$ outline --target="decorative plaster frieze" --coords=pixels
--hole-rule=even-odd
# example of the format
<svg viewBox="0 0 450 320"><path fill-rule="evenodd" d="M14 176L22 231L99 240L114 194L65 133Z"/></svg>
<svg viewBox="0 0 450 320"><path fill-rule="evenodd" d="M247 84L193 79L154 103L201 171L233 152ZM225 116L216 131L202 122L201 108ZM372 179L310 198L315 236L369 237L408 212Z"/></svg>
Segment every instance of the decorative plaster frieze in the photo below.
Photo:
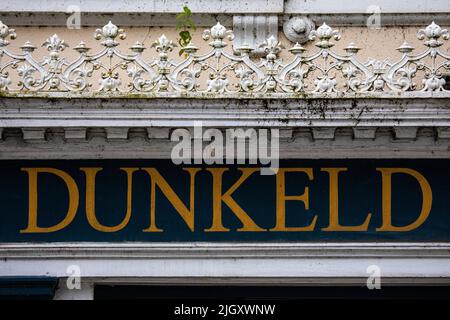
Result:
<svg viewBox="0 0 450 320"><path fill-rule="evenodd" d="M126 54L119 49L121 40L126 37L125 31L110 22L102 28L96 30L95 37L103 48L93 54L83 41L73 48L80 55L73 61L63 55L69 44L54 34L43 43L50 55L41 60L32 56L36 47L27 41L21 48L22 53L11 52L8 48L10 40L17 36L14 30L0 22L0 52L2 56L0 63L0 94L4 96L29 96L57 94L67 97L94 97L98 95L124 97L132 95L152 97L165 97L169 94L195 98L199 94L209 98L225 98L232 94L242 99L257 95L266 98L275 93L278 98L306 98L312 95L335 95L341 97L351 96L355 94L404 97L409 94L418 95L422 93L442 93L445 97L450 97L450 91L446 90L443 73L450 69L450 56L443 47L444 43L450 36L448 31L433 23L418 32L418 38L424 41L425 49L416 54L413 47L405 42L397 49L403 56L392 61L386 57L380 60L371 59L364 63L357 58L359 47L353 42L344 48L345 54L340 54L332 49L341 36L339 32L324 23L310 34L310 39L315 40L317 49L309 54L299 43L288 49L291 55L285 63L279 57L284 48L273 35L259 46L266 56L258 61L252 60L249 55L253 50L248 47L235 48L239 54L234 54L225 48L234 37L234 33L219 23L203 32L203 38L210 47L209 52L203 53L191 42L184 50L186 55L177 60L169 59L170 53L177 45L163 34L152 46L158 54L151 60L144 59L141 54L146 48L137 41Z"/></svg>

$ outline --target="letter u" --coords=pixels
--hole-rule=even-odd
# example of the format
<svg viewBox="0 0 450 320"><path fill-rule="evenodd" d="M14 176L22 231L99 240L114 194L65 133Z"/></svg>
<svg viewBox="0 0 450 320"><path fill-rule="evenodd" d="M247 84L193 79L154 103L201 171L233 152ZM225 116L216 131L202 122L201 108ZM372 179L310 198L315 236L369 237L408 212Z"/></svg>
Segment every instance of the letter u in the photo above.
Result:
<svg viewBox="0 0 450 320"><path fill-rule="evenodd" d="M115 226L106 226L100 223L96 217L95 208L95 180L97 172L101 171L103 168L80 168L80 170L84 172L86 176L86 211L87 219L89 223L95 230L103 232L114 232L119 231L125 227L128 223L131 217L132 205L132 176L134 172L138 170L138 168L120 168L120 170L125 171L127 175L127 210L124 218L121 223Z"/></svg>

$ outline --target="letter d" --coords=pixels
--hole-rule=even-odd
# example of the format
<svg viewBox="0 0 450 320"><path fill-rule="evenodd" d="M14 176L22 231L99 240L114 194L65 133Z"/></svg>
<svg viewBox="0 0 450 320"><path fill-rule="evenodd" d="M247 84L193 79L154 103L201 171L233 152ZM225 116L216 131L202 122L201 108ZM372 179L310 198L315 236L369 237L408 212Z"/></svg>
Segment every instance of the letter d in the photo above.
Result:
<svg viewBox="0 0 450 320"><path fill-rule="evenodd" d="M377 168L376 170L382 173L382 226L375 231L393 231L402 232L415 230L425 222L431 212L432 202L432 190L428 182L423 175L413 169L403 168ZM392 195L392 175L395 173L400 173L409 175L415 178L419 184L422 192L422 208L419 217L412 223L406 226L394 226L391 219L392 215L391 209Z"/></svg>
<svg viewBox="0 0 450 320"><path fill-rule="evenodd" d="M79 194L77 186L73 178L64 171L52 168L21 168L22 171L26 171L28 173L29 181L29 216L27 228L20 231L22 233L46 233L58 231L69 225L73 220L77 211L79 200ZM59 223L53 226L44 228L37 225L38 192L37 179L39 173L48 173L56 175L64 181L69 191L69 203L68 210L64 219Z"/></svg>

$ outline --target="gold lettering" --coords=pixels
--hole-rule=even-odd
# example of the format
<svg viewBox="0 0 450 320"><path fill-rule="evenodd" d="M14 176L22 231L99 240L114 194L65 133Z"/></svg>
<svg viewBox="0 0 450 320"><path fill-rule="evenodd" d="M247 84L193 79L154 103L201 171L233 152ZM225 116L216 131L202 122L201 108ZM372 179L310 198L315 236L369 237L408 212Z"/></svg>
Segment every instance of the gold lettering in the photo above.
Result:
<svg viewBox="0 0 450 320"><path fill-rule="evenodd" d="M285 172L302 172L307 174L309 180L313 180L313 173L312 168L280 168L277 173L276 178L276 226L269 231L313 231L315 227L318 216L314 216L313 220L309 226L303 227L286 227L286 212L285 205L286 201L299 201L303 202L306 210L310 209L309 208L309 187L305 187L303 194L295 196L287 196L285 192Z"/></svg>
<svg viewBox="0 0 450 320"><path fill-rule="evenodd" d="M369 213L365 220L363 224L358 226L343 226L339 224L339 202L338 183L338 179L339 173L347 171L347 168L322 168L321 171L328 173L329 177L329 206L330 210L329 223L328 227L322 228L322 230L327 231L367 231L371 218L371 213Z"/></svg>
<svg viewBox="0 0 450 320"><path fill-rule="evenodd" d="M401 231L399 232L411 231L417 228L423 224L430 214L432 203L432 191L430 186L425 177L415 170L406 168L376 168L377 171L381 172L382 176L382 227L375 229L378 231ZM392 178L392 174L399 173L407 174L415 178L419 183L422 193L422 208L419 217L412 223L406 226L399 227L392 225L391 217Z"/></svg>
<svg viewBox="0 0 450 320"><path fill-rule="evenodd" d="M155 168L141 168L150 175L151 181L151 209L150 215L151 219L150 226L142 231L147 232L162 232L163 230L157 227L156 222L155 210L156 204L156 186L158 186L161 191L181 216L192 232L194 231L195 185L195 177L197 172L201 170L200 168L188 168L182 169L190 173L190 209L187 208L166 181Z"/></svg>
<svg viewBox="0 0 450 320"><path fill-rule="evenodd" d="M21 170L28 173L29 181L29 217L27 229L20 230L21 233L48 233L62 230L72 222L77 212L79 201L79 194L77 186L73 178L65 172L61 170L53 168L21 168ZM64 219L56 225L49 227L40 227L37 225L38 213L38 190L37 179L39 173L47 173L56 175L63 180L67 187L69 195L69 201L68 210Z"/></svg>
<svg viewBox="0 0 450 320"><path fill-rule="evenodd" d="M237 231L266 231L259 227L236 202L232 197L232 195L241 185L245 180L255 172L260 170L257 168L238 168L242 173L241 177L224 193L222 193L222 177L224 172L230 170L225 168L208 168L207 170L212 174L213 178L213 221L212 225L209 229L205 229L206 232L225 232L231 229L223 227L222 216L222 201L226 204L243 224L242 228L237 229Z"/></svg>
<svg viewBox="0 0 450 320"><path fill-rule="evenodd" d="M137 168L119 168L127 173L127 208L125 216L121 223L115 226L106 226L100 223L96 217L95 208L95 181L97 172L101 171L103 168L80 168L80 170L84 172L86 176L86 211L87 219L89 223L95 230L103 232L115 232L123 229L127 225L129 221L131 216L132 202L132 177L133 173L139 169Z"/></svg>

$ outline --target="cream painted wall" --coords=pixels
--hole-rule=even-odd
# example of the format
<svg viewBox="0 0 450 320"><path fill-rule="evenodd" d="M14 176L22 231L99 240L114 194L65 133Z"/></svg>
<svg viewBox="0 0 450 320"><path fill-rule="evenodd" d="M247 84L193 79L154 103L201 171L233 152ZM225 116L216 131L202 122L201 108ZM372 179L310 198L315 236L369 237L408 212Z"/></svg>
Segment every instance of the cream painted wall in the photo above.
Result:
<svg viewBox="0 0 450 320"><path fill-rule="evenodd" d="M416 38L417 27L389 27L378 29L373 29L358 27L338 28L342 35L342 39L336 43L335 49L339 51L351 42L355 42L362 49L358 55L364 60L369 57L380 59L387 57L397 58L401 56L396 49L399 46L406 40L418 50L425 48L422 41ZM56 27L15 27L17 35L17 39L11 42L8 48L14 51L20 50L19 47L26 41L31 41L34 45L39 47L48 37L56 33L61 38L65 40L70 46L65 52L66 57L76 57L76 51L75 53L71 49L82 40L90 47L94 49L91 53L102 46L93 38L94 28L84 28L77 30L71 30L66 28ZM127 35L125 40L121 41L120 48L128 48L136 41L144 42L145 46L149 47L161 34L165 34L168 38L176 42L178 35L175 28L169 27L129 27L124 29ZM206 53L208 45L201 37L202 28L193 33L194 38L193 41L196 46L200 48L200 52ZM278 36L283 45L287 48L293 45L280 30ZM37 56L42 56L46 52L45 48L38 48L35 52ZM311 41L308 44L304 45L311 53L314 48L314 42ZM144 52L144 56L155 56L155 51L151 49ZM447 42L444 46L446 52L450 52L450 44ZM441 27L450 28L450 25ZM177 57L176 53L173 57Z"/></svg>
<svg viewBox="0 0 450 320"><path fill-rule="evenodd" d="M343 49L351 42L355 42L362 50L358 54L359 60L364 63L370 58L381 60L388 58L391 62L399 60L401 54L396 50L405 40L416 48L416 53L422 52L426 48L421 40L416 39L417 27L386 27L379 30L359 27L347 27L338 29L342 35L341 40L337 42L333 49L340 53L344 53ZM15 52L20 52L20 46L28 40L39 48L32 54L40 59L48 53L41 45L48 37L56 33L60 38L64 39L69 46L62 54L70 61L75 60L78 55L73 49L80 41L84 41L88 47L92 48L90 54L100 51L102 47L99 41L95 40L93 36L95 28L85 28L78 30L56 27L16 27L17 37L7 48ZM160 35L164 34L176 43L178 38L177 31L172 27L129 27L124 29L128 37L124 40L119 40L121 52L130 52L129 47L137 41L143 42L147 50L143 52L144 59L148 61L157 56L155 49L149 47ZM202 39L201 35L203 30L199 29L193 33L193 43L200 48L199 53L205 53L209 51L207 42ZM284 47L289 48L293 45L280 30L278 37ZM285 64L294 58L286 49L280 56ZM317 50L314 46L314 40L304 45L307 49L307 54L311 54ZM122 88L128 84L126 72L119 68L120 79L125 79L122 83ZM184 58L178 55L178 47L171 54L172 59L179 61ZM11 76L13 83L10 87L17 88L17 73L13 72ZM207 71L201 75L200 82L206 85ZM418 72L416 80L419 86L424 75ZM443 48L444 52L450 52L450 45L448 41ZM99 79L99 74L92 77L94 83ZM233 83L234 76L228 79ZM227 50L232 50L230 45Z"/></svg>

